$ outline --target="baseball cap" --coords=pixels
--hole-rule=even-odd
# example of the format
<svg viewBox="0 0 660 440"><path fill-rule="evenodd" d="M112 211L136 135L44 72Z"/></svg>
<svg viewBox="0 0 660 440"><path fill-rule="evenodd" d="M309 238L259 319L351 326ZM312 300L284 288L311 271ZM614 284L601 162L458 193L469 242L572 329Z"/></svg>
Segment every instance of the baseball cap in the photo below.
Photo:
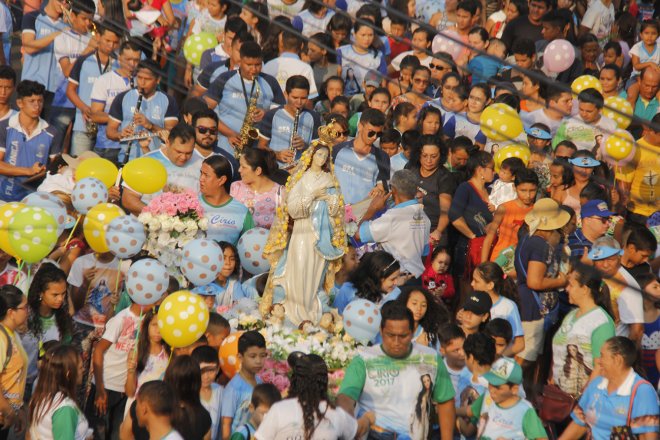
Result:
<svg viewBox="0 0 660 440"><path fill-rule="evenodd" d="M212 284L208 284L210 285L202 286L198 286L191 290L191 292L197 294L201 296L215 296L216 294L216 290Z"/></svg>
<svg viewBox="0 0 660 440"><path fill-rule="evenodd" d="M488 383L494 386L499 386L508 383L518 384L522 383L522 369L515 360L507 357L503 357L492 363L491 370L483 375L484 379L486 379Z"/></svg>
<svg viewBox="0 0 660 440"><path fill-rule="evenodd" d="M381 83L380 77L378 73L374 71L370 70L365 76L364 81L366 86L368 86L379 87Z"/></svg>
<svg viewBox="0 0 660 440"><path fill-rule="evenodd" d="M463 306L463 310L469 311L478 315L483 315L489 312L492 306L492 301L488 293L481 291L475 291L467 298L465 303Z"/></svg>
<svg viewBox="0 0 660 440"><path fill-rule="evenodd" d="M588 254L588 258L593 261L597 261L601 260L606 259L613 256L622 254L621 246L614 238L606 236L596 239L593 244L591 249Z"/></svg>
<svg viewBox="0 0 660 440"><path fill-rule="evenodd" d="M592 168L600 166L600 161L588 156L583 157L575 157L568 160L572 165L578 166L584 168Z"/></svg>
<svg viewBox="0 0 660 440"><path fill-rule="evenodd" d="M544 140L548 140L552 139L552 138L551 134L547 131L539 127L532 127L525 130L527 134L528 135L535 138Z"/></svg>
<svg viewBox="0 0 660 440"><path fill-rule="evenodd" d="M596 217L594 216L606 218L610 217L615 214L609 210L606 202L602 200L598 199L590 200L581 206L581 218Z"/></svg>

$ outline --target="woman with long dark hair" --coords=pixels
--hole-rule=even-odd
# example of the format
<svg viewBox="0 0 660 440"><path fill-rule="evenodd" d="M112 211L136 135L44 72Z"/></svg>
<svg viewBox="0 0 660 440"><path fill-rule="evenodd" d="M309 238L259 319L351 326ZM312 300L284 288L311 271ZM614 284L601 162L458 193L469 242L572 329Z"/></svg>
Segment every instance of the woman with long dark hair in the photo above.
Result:
<svg viewBox="0 0 660 440"><path fill-rule="evenodd" d="M446 323L451 321L449 312L443 305L437 302L428 290L417 286L405 286L401 288L401 293L397 299L401 304L405 306L412 312L414 320L414 333L413 340L417 343L423 345L437 348L439 340L438 332L442 324Z"/></svg>
<svg viewBox="0 0 660 440"><path fill-rule="evenodd" d="M56 345L48 350L42 358L39 375L39 379L29 404L29 412L28 421L30 438L42 440L85 440L91 436L92 431L76 401L77 389L82 379L82 361L78 352L75 348L69 345Z"/></svg>
<svg viewBox="0 0 660 440"><path fill-rule="evenodd" d="M28 315L28 309L27 298L19 289L11 285L0 286L0 407L0 411L3 416L0 431L0 440L8 439L10 428L23 429L22 417L20 414L23 410L28 359L16 331L26 323Z"/></svg>
<svg viewBox="0 0 660 440"><path fill-rule="evenodd" d="M423 439L427 438L429 426L432 404L432 398L431 394L433 387L433 382L431 377L429 374L425 374L420 377L422 388L418 394L412 419L410 431L412 434L412 438L416 438Z"/></svg>
<svg viewBox="0 0 660 440"><path fill-rule="evenodd" d="M186 440L210 440L212 421L209 413L200 402L201 378L201 371L198 363L193 360L190 355L175 356L170 363L165 373L164 380L172 386L177 397L179 407L175 414L173 425L179 432L186 433Z"/></svg>
<svg viewBox="0 0 660 440"><path fill-rule="evenodd" d="M46 341L59 341L65 344L71 344L73 332L73 324L70 312L72 305L68 300L66 274L53 263L44 262L35 275L28 292L28 307L29 311L28 324L28 331L21 336L22 343L28 355L28 372L26 389L30 391L37 376L37 361L40 349Z"/></svg>
<svg viewBox="0 0 660 440"><path fill-rule="evenodd" d="M360 261L357 268L349 277L349 281L342 286L335 298L333 306L339 310L339 313L343 313L344 308L355 298L361 298L379 304L386 295L393 292L396 287L397 281L400 274L400 267L399 263L392 255L385 251L374 251L364 255Z"/></svg>
<svg viewBox="0 0 660 440"><path fill-rule="evenodd" d="M353 439L357 431L358 423L353 417L340 408L335 408L328 396L328 368L323 359L315 354L305 354L298 352L289 354L288 361L292 371L291 384L289 390L288 399L275 403L266 414L256 433L256 438L265 438L277 440L293 438L306 440L327 439Z"/></svg>
<svg viewBox="0 0 660 440"><path fill-rule="evenodd" d="M359 93L365 93L363 86L366 75L370 71L378 71L384 76L386 73L386 68L385 57L382 52L375 48L374 43L377 38L374 27L369 21L362 21L355 24L353 28L354 42L341 47L337 49L337 53L340 64L342 77L345 83L345 95L350 97Z"/></svg>

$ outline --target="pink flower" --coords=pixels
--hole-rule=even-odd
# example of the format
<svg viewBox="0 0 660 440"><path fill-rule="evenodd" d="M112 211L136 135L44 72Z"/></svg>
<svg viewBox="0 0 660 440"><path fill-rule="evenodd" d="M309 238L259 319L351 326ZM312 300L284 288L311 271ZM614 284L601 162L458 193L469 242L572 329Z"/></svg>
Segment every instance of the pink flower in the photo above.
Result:
<svg viewBox="0 0 660 440"><path fill-rule="evenodd" d="M274 372L272 370L268 370L264 368L259 374L259 377L266 383L273 383L275 376Z"/></svg>
<svg viewBox="0 0 660 440"><path fill-rule="evenodd" d="M271 383L276 386L281 393L284 393L290 386L290 382L287 376L277 375L273 380Z"/></svg>
<svg viewBox="0 0 660 440"><path fill-rule="evenodd" d="M357 220L352 210L352 206L347 204L346 206L345 204L345 223L356 222L357 222Z"/></svg>
<svg viewBox="0 0 660 440"><path fill-rule="evenodd" d="M282 375L287 375L291 369L286 361L281 361L276 363L275 362L274 369L276 373Z"/></svg>

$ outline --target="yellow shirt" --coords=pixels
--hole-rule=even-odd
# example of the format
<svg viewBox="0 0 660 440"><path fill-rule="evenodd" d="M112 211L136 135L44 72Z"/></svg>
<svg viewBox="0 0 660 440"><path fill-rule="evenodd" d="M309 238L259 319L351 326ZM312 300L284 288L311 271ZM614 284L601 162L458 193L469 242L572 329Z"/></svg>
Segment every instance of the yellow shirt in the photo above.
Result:
<svg viewBox="0 0 660 440"><path fill-rule="evenodd" d="M26 384L28 357L22 345L19 337L12 330L5 328L8 334L11 338L12 346L12 353L9 361L5 369L0 372L0 385L3 394L13 409L18 410L23 406L23 400ZM4 366L7 353L7 343L5 335L0 335L0 369Z"/></svg>
<svg viewBox="0 0 660 440"><path fill-rule="evenodd" d="M616 166L616 178L621 181L631 184L630 198L628 209L634 213L645 216L649 216L658 210L658 201L660 198L660 146L656 146L652 145L642 138L637 143L637 152L634 159L628 164L620 168Z"/></svg>

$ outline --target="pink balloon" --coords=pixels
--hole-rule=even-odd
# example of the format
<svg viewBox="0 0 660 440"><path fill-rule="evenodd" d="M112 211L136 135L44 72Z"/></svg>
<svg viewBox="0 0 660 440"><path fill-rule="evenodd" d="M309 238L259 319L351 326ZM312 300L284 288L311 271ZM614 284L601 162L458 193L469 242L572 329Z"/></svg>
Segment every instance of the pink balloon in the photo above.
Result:
<svg viewBox="0 0 660 440"><path fill-rule="evenodd" d="M432 49L433 53L440 52L445 52L451 55L454 59L458 58L463 50L463 45L460 44L461 38L455 31L443 31L435 36L432 43Z"/></svg>
<svg viewBox="0 0 660 440"><path fill-rule="evenodd" d="M544 66L547 71L555 73L560 73L571 67L575 59L575 49L571 43L563 39L559 39L551 42L546 46L543 57Z"/></svg>

